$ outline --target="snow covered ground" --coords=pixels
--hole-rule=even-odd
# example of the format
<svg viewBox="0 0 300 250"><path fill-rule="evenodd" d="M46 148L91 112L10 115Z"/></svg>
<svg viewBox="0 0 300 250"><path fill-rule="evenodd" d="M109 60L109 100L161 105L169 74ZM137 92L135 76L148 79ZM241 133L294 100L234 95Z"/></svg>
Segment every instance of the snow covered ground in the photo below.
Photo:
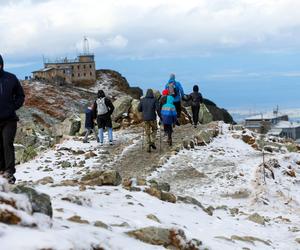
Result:
<svg viewBox="0 0 300 250"><path fill-rule="evenodd" d="M223 133L206 146L188 150L182 150L171 158L148 178L166 181L171 184L171 192L178 195L194 197L206 207L211 206L212 217L196 205L192 204L164 202L143 192L131 192L119 186L68 186L61 181L78 179L92 169L113 169L116 158L123 156L136 140L136 134L124 131L115 133L116 146L100 148L95 142L84 144L72 138L39 156L30 162L17 166L17 182L32 181L35 189L51 196L53 209L53 221L46 221L38 228L11 226L0 223L0 250L31 249L53 249L57 250L74 249L137 249L165 249L161 246L154 246L129 237L125 232L149 226L183 229L188 239L194 238L202 241L209 249L231 250L236 249L300 249L300 244L294 240L300 237L300 168L297 163L300 159L300 155L296 153L268 153L267 160L274 158L278 160L281 167L274 169L275 179L267 178L265 186L259 166L262 161L261 153L233 135L239 135L240 131L230 131L224 124ZM38 184L37 181L45 177L52 177L54 183ZM290 168L294 169L297 177L291 177L283 173ZM114 150L124 142L128 142L122 150ZM255 222L247 218L256 213ZM159 220L149 219L152 214ZM70 221L73 216L79 216Z"/></svg>

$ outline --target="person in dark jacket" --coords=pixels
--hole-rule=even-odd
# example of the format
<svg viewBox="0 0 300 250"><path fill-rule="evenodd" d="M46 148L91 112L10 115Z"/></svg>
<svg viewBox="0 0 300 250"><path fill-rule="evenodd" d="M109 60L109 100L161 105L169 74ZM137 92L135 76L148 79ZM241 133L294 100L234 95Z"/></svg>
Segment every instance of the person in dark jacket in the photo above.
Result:
<svg viewBox="0 0 300 250"><path fill-rule="evenodd" d="M147 152L151 153L151 148L156 150L155 141L158 128L157 123L157 115L160 116L159 105L158 101L154 96L153 90L152 89L148 89L146 93L146 95L140 102L138 107L138 111L142 113L144 122L144 126L146 137L146 142L148 146L147 148Z"/></svg>
<svg viewBox="0 0 300 250"><path fill-rule="evenodd" d="M4 64L2 56L0 54L0 173L7 179L9 183L13 184L16 180L14 176L15 171L15 156L14 141L16 133L18 117L17 118L16 111L24 104L25 97L23 89L19 81L16 76L8 72L4 71Z"/></svg>
<svg viewBox="0 0 300 250"><path fill-rule="evenodd" d="M174 98L171 96L167 96L167 100L165 104L162 107L161 113L162 121L164 126L164 130L168 137L168 143L171 147L172 145L172 139L173 125L174 127L177 121L177 114L176 109L173 103L174 102Z"/></svg>
<svg viewBox="0 0 300 250"><path fill-rule="evenodd" d="M103 90L99 90L97 94L97 99L94 104L94 117L96 117L99 131L99 141L101 146L103 145L104 139L104 130L107 126L108 130L109 144L113 146L113 136L112 121L111 116L114 110L114 106L109 98L105 96L105 94Z"/></svg>
<svg viewBox="0 0 300 250"><path fill-rule="evenodd" d="M97 140L97 142L100 142L95 126L94 121L94 112L93 114L94 106L94 102L91 106L87 107L86 111L85 112L85 127L86 131L85 136L83 140L84 143L88 143L88 137L93 131Z"/></svg>
<svg viewBox="0 0 300 250"><path fill-rule="evenodd" d="M201 93L200 94L198 85L194 85L193 88L193 93L190 94L188 98L190 101L191 99L191 106L193 117L193 123L195 128L196 128L199 120L199 112L201 103L203 103L203 99Z"/></svg>

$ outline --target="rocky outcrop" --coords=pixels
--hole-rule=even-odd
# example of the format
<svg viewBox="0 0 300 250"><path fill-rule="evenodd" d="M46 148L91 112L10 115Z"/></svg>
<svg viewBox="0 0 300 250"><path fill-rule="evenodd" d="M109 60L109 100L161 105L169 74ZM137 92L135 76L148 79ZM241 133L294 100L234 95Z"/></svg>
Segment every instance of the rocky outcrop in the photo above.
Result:
<svg viewBox="0 0 300 250"><path fill-rule="evenodd" d="M130 96L133 98L138 99L143 95L143 90L138 87L130 87L128 82L126 78L124 77L119 73L115 71L106 69L96 70L97 78L97 80L101 83L108 84L113 87L117 90Z"/></svg>
<svg viewBox="0 0 300 250"><path fill-rule="evenodd" d="M83 176L81 180L82 184L87 185L95 186L110 185L117 186L121 184L122 180L121 176L120 175L117 171L113 170L107 170L105 171L94 171L89 173L84 176Z"/></svg>

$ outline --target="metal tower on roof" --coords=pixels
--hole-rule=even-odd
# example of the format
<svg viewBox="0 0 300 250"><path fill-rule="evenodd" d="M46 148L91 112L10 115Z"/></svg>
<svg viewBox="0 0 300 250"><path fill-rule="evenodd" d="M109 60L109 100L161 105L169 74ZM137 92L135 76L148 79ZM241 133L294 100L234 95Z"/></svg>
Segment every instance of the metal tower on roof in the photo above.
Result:
<svg viewBox="0 0 300 250"><path fill-rule="evenodd" d="M83 46L83 54L85 55L89 55L90 54L89 49L89 42L87 38L88 37L84 37Z"/></svg>

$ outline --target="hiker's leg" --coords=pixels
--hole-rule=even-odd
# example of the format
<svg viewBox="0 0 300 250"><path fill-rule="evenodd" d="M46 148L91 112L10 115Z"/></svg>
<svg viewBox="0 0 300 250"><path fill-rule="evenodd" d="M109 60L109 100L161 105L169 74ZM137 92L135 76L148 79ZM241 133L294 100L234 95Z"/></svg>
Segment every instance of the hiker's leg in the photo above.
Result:
<svg viewBox="0 0 300 250"><path fill-rule="evenodd" d="M17 127L17 122L15 121L8 121L4 126L2 131L4 155L5 168L5 172L11 174L12 176L15 172L15 156L14 141L16 133Z"/></svg>
<svg viewBox="0 0 300 250"><path fill-rule="evenodd" d="M178 102L174 102L174 105L176 109L177 114L177 118L180 118L181 112L181 102L180 101Z"/></svg>
<svg viewBox="0 0 300 250"><path fill-rule="evenodd" d="M83 141L84 142L88 142L88 135L90 134L90 130L88 129L86 129L85 135Z"/></svg>
<svg viewBox="0 0 300 250"><path fill-rule="evenodd" d="M100 141L98 135L96 128L94 128L92 129L94 134L97 141L98 143Z"/></svg>
<svg viewBox="0 0 300 250"><path fill-rule="evenodd" d="M103 143L104 139L104 130L101 126L101 128L99 128L99 133L98 138L99 136L99 142L102 143Z"/></svg>
<svg viewBox="0 0 300 250"><path fill-rule="evenodd" d="M150 137L151 131L150 123L149 121L145 121L144 124L145 133L146 137L146 144L149 145L150 145L151 141Z"/></svg>
<svg viewBox="0 0 300 250"><path fill-rule="evenodd" d="M195 116L195 120L194 121L195 125L197 125L199 120L199 114L200 106L196 106L195 109L196 109L195 112L196 113Z"/></svg>
<svg viewBox="0 0 300 250"><path fill-rule="evenodd" d="M113 131L112 127L109 127L108 129L108 133L109 141L112 142L113 142Z"/></svg>
<svg viewBox="0 0 300 250"><path fill-rule="evenodd" d="M150 126L151 124L151 135L150 140L151 144L155 144L156 137L158 128L156 119L155 121L151 121Z"/></svg>

